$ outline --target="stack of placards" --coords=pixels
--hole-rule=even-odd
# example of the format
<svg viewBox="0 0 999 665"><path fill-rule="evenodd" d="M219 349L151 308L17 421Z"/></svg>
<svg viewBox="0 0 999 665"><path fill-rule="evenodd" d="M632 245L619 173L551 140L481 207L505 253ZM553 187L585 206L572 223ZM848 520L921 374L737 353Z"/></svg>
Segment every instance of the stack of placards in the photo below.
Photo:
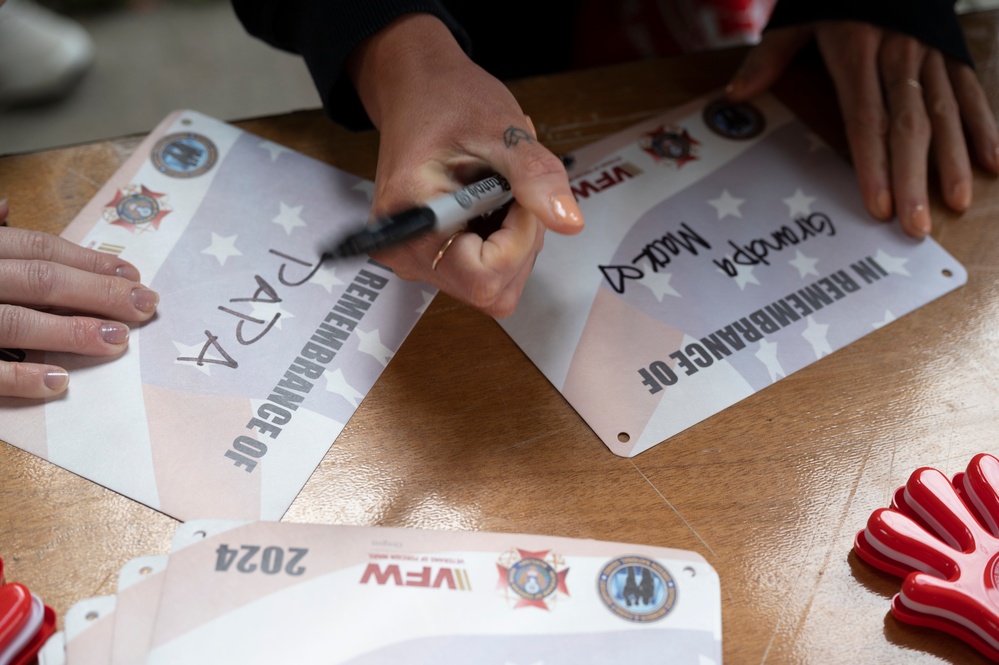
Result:
<svg viewBox="0 0 999 665"><path fill-rule="evenodd" d="M697 553L658 547L549 536L261 522L193 521L178 527L171 555L136 559L122 569L117 595L81 601L66 614L65 631L45 645L39 665L106 663L114 665L197 663L252 665L281 663L428 664L506 663L511 665L646 662L709 665L722 660L720 590L717 572Z"/></svg>
<svg viewBox="0 0 999 665"><path fill-rule="evenodd" d="M56 625L56 616L54 611L43 603L40 598L21 583L5 581L3 562L0 558L0 665L27 665L33 662L39 650L54 633Z"/></svg>

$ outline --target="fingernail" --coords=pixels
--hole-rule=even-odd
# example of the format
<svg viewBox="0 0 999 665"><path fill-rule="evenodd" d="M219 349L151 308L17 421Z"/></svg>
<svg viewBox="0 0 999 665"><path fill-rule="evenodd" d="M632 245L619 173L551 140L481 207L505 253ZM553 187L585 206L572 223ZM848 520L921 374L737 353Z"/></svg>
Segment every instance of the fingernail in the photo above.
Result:
<svg viewBox="0 0 999 665"><path fill-rule="evenodd" d="M953 187L952 196L953 205L960 211L967 209L971 202L972 194L970 184L966 182L960 182Z"/></svg>
<svg viewBox="0 0 999 665"><path fill-rule="evenodd" d="M886 219L891 216L891 196L887 190L883 189L877 194L875 204L877 217L881 219Z"/></svg>
<svg viewBox="0 0 999 665"><path fill-rule="evenodd" d="M126 325L118 323L103 323L100 329L100 333L103 340L109 344L119 345L128 342L130 331Z"/></svg>
<svg viewBox="0 0 999 665"><path fill-rule="evenodd" d="M139 310L145 313L150 313L154 311L159 301L159 297L156 292L144 287L139 287L132 290L131 295L131 299L134 307Z"/></svg>
<svg viewBox="0 0 999 665"><path fill-rule="evenodd" d="M913 210L910 216L911 224L911 228L923 238L931 232L931 220L926 206L919 204Z"/></svg>
<svg viewBox="0 0 999 665"><path fill-rule="evenodd" d="M115 270L115 275L136 282L140 281L140 275L137 269L130 265L120 265Z"/></svg>
<svg viewBox="0 0 999 665"><path fill-rule="evenodd" d="M584 222L582 214L574 198L568 195L558 195L552 198L552 209L556 217L563 222L571 226L582 228Z"/></svg>
<svg viewBox="0 0 999 665"><path fill-rule="evenodd" d="M68 373L64 370L58 369L60 370L50 370L45 373L44 379L44 383L47 388L54 392L61 392L67 387L69 379Z"/></svg>
<svg viewBox="0 0 999 665"><path fill-rule="evenodd" d="M724 89L724 94L727 96L731 95L734 91L735 89L735 85L734 81L727 84Z"/></svg>

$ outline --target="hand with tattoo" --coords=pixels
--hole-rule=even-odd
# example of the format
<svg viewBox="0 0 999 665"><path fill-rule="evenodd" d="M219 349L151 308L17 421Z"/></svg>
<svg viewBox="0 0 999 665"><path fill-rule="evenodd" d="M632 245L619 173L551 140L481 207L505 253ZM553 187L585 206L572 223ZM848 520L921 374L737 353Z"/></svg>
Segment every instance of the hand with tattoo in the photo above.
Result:
<svg viewBox="0 0 999 665"><path fill-rule="evenodd" d="M73 353L99 357L116 356L124 352L128 345L129 327L120 321L141 322L153 317L159 299L157 294L139 283L139 272L133 265L114 256L80 247L66 240L49 234L4 226L0 227L0 396L47 399L67 390L69 375L65 369L56 365L24 362L27 350ZM0 225L7 221L8 205L0 200Z"/></svg>
<svg viewBox="0 0 999 665"><path fill-rule="evenodd" d="M412 13L398 19L355 49L348 70L368 113L381 135L372 214L389 214L457 189L490 173L502 174L510 183L515 198L499 228L483 238L478 233L463 233L450 237L430 234L375 255L404 279L425 281L495 317L512 314L542 245L546 228L565 235L582 231L583 217L573 197L562 162L537 141L533 127L510 92L502 83L470 61L446 27L433 16Z"/></svg>

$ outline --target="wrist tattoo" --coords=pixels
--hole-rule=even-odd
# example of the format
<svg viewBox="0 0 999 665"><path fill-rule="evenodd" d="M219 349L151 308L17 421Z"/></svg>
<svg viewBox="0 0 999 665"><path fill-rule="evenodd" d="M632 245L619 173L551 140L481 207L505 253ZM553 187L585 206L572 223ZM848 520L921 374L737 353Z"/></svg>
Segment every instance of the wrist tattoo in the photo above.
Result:
<svg viewBox="0 0 999 665"><path fill-rule="evenodd" d="M511 125L503 132L503 138L505 147L510 148L523 141L530 143L534 141L531 135L527 130Z"/></svg>

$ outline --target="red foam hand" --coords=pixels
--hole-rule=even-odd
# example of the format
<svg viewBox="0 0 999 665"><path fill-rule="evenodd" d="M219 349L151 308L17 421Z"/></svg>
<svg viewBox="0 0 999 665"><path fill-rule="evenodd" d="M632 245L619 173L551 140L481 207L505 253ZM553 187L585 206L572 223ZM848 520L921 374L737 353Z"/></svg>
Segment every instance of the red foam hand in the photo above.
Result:
<svg viewBox="0 0 999 665"><path fill-rule="evenodd" d="M31 594L25 586L17 583L12 583L0 586L0 653L8 645L15 640L30 618L32 602Z"/></svg>
<svg viewBox="0 0 999 665"><path fill-rule="evenodd" d="M46 642L55 632L57 618L55 612L49 607L45 605L44 610L43 619L40 627L29 640L12 659L9 665L29 665L35 662L37 655Z"/></svg>
<svg viewBox="0 0 999 665"><path fill-rule="evenodd" d="M913 473L904 489L896 493L892 508L876 510L870 517L866 530L858 534L854 548L860 557L875 567L905 578L901 592L893 598L892 613L900 621L937 628L965 640L993 659L999 660L999 537L999 460L987 454L979 454L971 461L966 473L957 475L953 484L941 472L924 467Z"/></svg>
<svg viewBox="0 0 999 665"><path fill-rule="evenodd" d="M25 586L17 583L5 584L3 576L3 560L0 558L0 665L28 665L34 662L40 649L55 631L57 619L55 612L49 607L43 605L39 599L35 598ZM32 606L36 603L41 610L40 621L32 622L34 612L39 611Z"/></svg>

